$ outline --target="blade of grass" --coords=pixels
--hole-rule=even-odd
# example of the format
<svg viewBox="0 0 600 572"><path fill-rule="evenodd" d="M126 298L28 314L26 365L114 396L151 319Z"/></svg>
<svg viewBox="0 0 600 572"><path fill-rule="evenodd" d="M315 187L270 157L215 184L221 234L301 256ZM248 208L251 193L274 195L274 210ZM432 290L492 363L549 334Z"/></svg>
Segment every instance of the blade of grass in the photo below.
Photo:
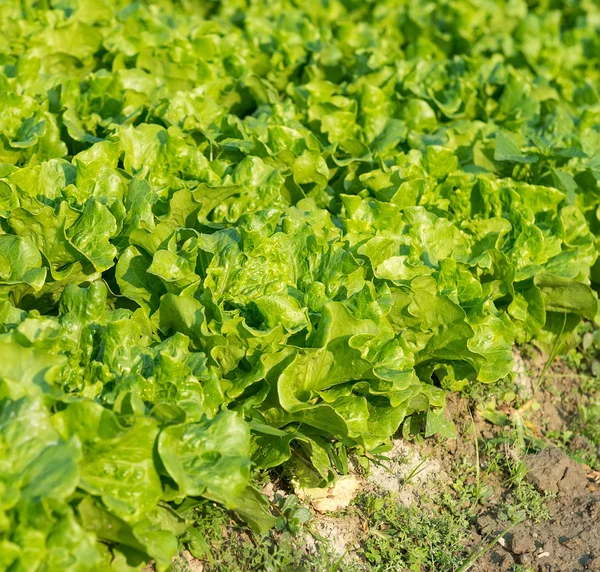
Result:
<svg viewBox="0 0 600 572"><path fill-rule="evenodd" d="M484 544L485 540L482 540L473 550L463 563L455 572L465 572L471 569L477 561L483 556L506 534L515 527L523 522L523 518L512 523L489 542L484 545L482 549L478 551L478 548Z"/></svg>
<svg viewBox="0 0 600 572"><path fill-rule="evenodd" d="M562 345L563 341L563 336L566 325L567 315L565 311L564 318L560 333L557 336L554 344L542 371L536 383L535 390L537 391L541 386L551 365L558 354Z"/></svg>

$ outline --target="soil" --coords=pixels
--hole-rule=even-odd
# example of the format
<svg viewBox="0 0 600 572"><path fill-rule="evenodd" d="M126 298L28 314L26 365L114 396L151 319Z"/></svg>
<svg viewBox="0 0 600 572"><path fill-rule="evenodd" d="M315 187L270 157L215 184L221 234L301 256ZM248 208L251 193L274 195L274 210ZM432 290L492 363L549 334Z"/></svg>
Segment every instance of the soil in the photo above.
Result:
<svg viewBox="0 0 600 572"><path fill-rule="evenodd" d="M526 522L502 535L507 526L506 520L499 515L499 509L483 510L473 527L470 549L485 544L499 535L498 542L478 560L472 569L481 572L507 572L520 564L537 572L600 572L600 493L586 474L584 468L558 448L552 447L524 459L529 471L526 478L542 492L553 493L557 496L547 502L552 519L538 524ZM391 474L383 470L373 472L366 481L366 488L389 492L402 492L397 496L402 503L410 502L429 488L432 492L441 485L437 478L441 472L443 481L447 479L446 467L469 452L473 445L465 440L458 440L456 449L436 459L429 457L431 464L406 485L396 485L422 461L422 453L417 452L408 463L404 464L406 443L396 442L393 451L401 451L403 455L390 461ZM317 519L317 532L330 541L330 548L339 555L345 554L354 561L353 548L359 544L363 533L360 521L354 517L336 517L322 516ZM495 497L503 497L502 483L497 483Z"/></svg>
<svg viewBox="0 0 600 572"><path fill-rule="evenodd" d="M505 535L498 544L477 562L475 569L481 572L507 571L513 569L515 564L522 564L538 572L596 571L600 570L600 496L583 489L575 492L575 496L561 492L556 499L550 503L551 521L535 525L524 523ZM499 534L506 524L495 519L493 515L483 515L478 520L480 534Z"/></svg>
<svg viewBox="0 0 600 572"><path fill-rule="evenodd" d="M474 569L480 572L509 571L519 564L536 572L569 572L600 571L600 489L597 484L598 473L572 459L562 450L556 447L549 447L536 454L527 455L524 460L527 470L526 479L541 492L555 494L555 498L548 501L548 508L552 519L537 524L525 522L504 535L496 545L478 561ZM549 371L539 389L536 383L529 385L533 398L541 407L529 417L536 433L543 438L548 431L563 431L569 429L577 412L579 377L568 370L563 362L558 361ZM487 535L498 535L506 526L492 510L478 517L474 533L475 538ZM531 369L529 379L536 380L543 366L543 359L539 357L528 362ZM584 437L578 435L569 443L572 450L594 446Z"/></svg>
<svg viewBox="0 0 600 572"><path fill-rule="evenodd" d="M518 563L539 572L600 571L600 495L588 479L582 466L567 456L562 450L553 447L527 457L525 461L529 471L526 478L541 492L556 493L556 497L548 502L551 520L537 524L525 522L501 537L497 545L478 561L476 569L482 572L509 571ZM477 520L476 530L479 536L495 536L502 533L507 524L493 511L482 513Z"/></svg>

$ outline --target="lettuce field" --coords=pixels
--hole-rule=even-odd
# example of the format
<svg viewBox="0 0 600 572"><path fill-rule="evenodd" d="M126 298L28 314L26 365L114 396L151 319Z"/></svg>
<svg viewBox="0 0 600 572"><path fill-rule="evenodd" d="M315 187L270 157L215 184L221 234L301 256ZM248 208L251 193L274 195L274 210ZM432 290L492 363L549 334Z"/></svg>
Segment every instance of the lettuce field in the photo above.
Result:
<svg viewBox="0 0 600 572"><path fill-rule="evenodd" d="M502 381L513 375L513 345L532 342L550 354L582 320L598 320L600 205L600 8L595 0L432 0L0 0L0 571L140 570L150 561L162 572L184 547L197 548L205 542L191 515L206 500L222 505L258 533L267 533L276 517L253 476L276 469L311 487L326 486L348 471L349 454L369 459L385 450L398 431L452 437L456 430L444 413L447 394Z"/></svg>

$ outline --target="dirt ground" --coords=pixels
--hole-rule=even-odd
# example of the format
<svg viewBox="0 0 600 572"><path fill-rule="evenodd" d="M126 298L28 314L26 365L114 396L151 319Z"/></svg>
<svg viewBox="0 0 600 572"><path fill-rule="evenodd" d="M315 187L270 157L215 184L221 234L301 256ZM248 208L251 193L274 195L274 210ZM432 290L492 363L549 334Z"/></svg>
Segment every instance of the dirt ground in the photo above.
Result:
<svg viewBox="0 0 600 572"><path fill-rule="evenodd" d="M524 522L501 537L494 547L479 560L475 569L485 572L506 571L514 569L515 564L520 564L539 572L594 571L600 570L600 494L582 466L571 459L560 449L552 447L533 455L528 455L525 460L528 470L527 479L543 492L554 493L557 497L547 502L551 520L537 524ZM484 511L478 518L473 539L500 535L506 524L499 520L495 511Z"/></svg>
<svg viewBox="0 0 600 572"><path fill-rule="evenodd" d="M537 524L526 522L515 528L498 542L477 564L475 569L484 572L508 571L518 564L538 572L567 572L600 571L600 474L572 459L559 448L550 447L524 458L528 473L526 477L540 492L556 494L548 503L551 520ZM530 416L530 423L541 438L549 431L559 432L571 429L577 410L577 394L578 376L572 374L560 360L552 369L542 385L553 389L537 389L531 386L531 379L535 379L541 365L539 360L534 365L527 381L533 397L540 405L539 409ZM503 527L492 510L479 516L475 535L497 535ZM571 448L591 446L584 437L576 436L571 442Z"/></svg>
<svg viewBox="0 0 600 572"><path fill-rule="evenodd" d="M600 571L600 492L594 482L594 474L585 472L584 468L558 448L548 448L539 453L527 456L528 479L543 492L555 493L556 497L547 501L551 520L536 524L527 521L502 535L506 525L494 508L482 510L472 529L470 547L474 548L500 536L491 549L478 559L471 569L483 572L501 572L513 570L519 564L539 572L571 572ZM410 503L429 485L435 486L449 478L444 467L453 462L451 455L436 459L414 478L409 486L401 487L402 478L413 470L423 456L417 454L398 471L394 461L390 463L393 473L375 471L364 484L368 488L399 492L398 500L403 503ZM360 542L363 531L359 519L322 514L316 518L317 532L331 542L331 548L340 555L346 553L352 561L353 550ZM391 455L404 454L405 445L398 441ZM499 482L496 495L502 499L502 486Z"/></svg>

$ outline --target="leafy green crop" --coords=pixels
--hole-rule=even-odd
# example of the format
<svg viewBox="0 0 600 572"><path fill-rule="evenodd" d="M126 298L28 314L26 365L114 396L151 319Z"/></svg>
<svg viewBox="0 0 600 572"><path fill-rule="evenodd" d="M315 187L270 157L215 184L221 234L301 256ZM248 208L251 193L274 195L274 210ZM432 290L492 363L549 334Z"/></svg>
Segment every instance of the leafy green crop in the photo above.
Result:
<svg viewBox="0 0 600 572"><path fill-rule="evenodd" d="M593 0L553 1L267 0L0 0L0 571L132 570L151 559L164 571L178 548L177 536L199 545L198 531L188 526L198 496L224 504L261 531L274 524L263 497L250 485L251 469L287 465L312 486L329 481L345 464L344 447L372 450L385 443L409 415L425 415L427 434L451 432L442 414L446 392L475 382L492 383L510 374L512 343L536 338L541 344L598 313L595 283L600 204L600 11Z"/></svg>

